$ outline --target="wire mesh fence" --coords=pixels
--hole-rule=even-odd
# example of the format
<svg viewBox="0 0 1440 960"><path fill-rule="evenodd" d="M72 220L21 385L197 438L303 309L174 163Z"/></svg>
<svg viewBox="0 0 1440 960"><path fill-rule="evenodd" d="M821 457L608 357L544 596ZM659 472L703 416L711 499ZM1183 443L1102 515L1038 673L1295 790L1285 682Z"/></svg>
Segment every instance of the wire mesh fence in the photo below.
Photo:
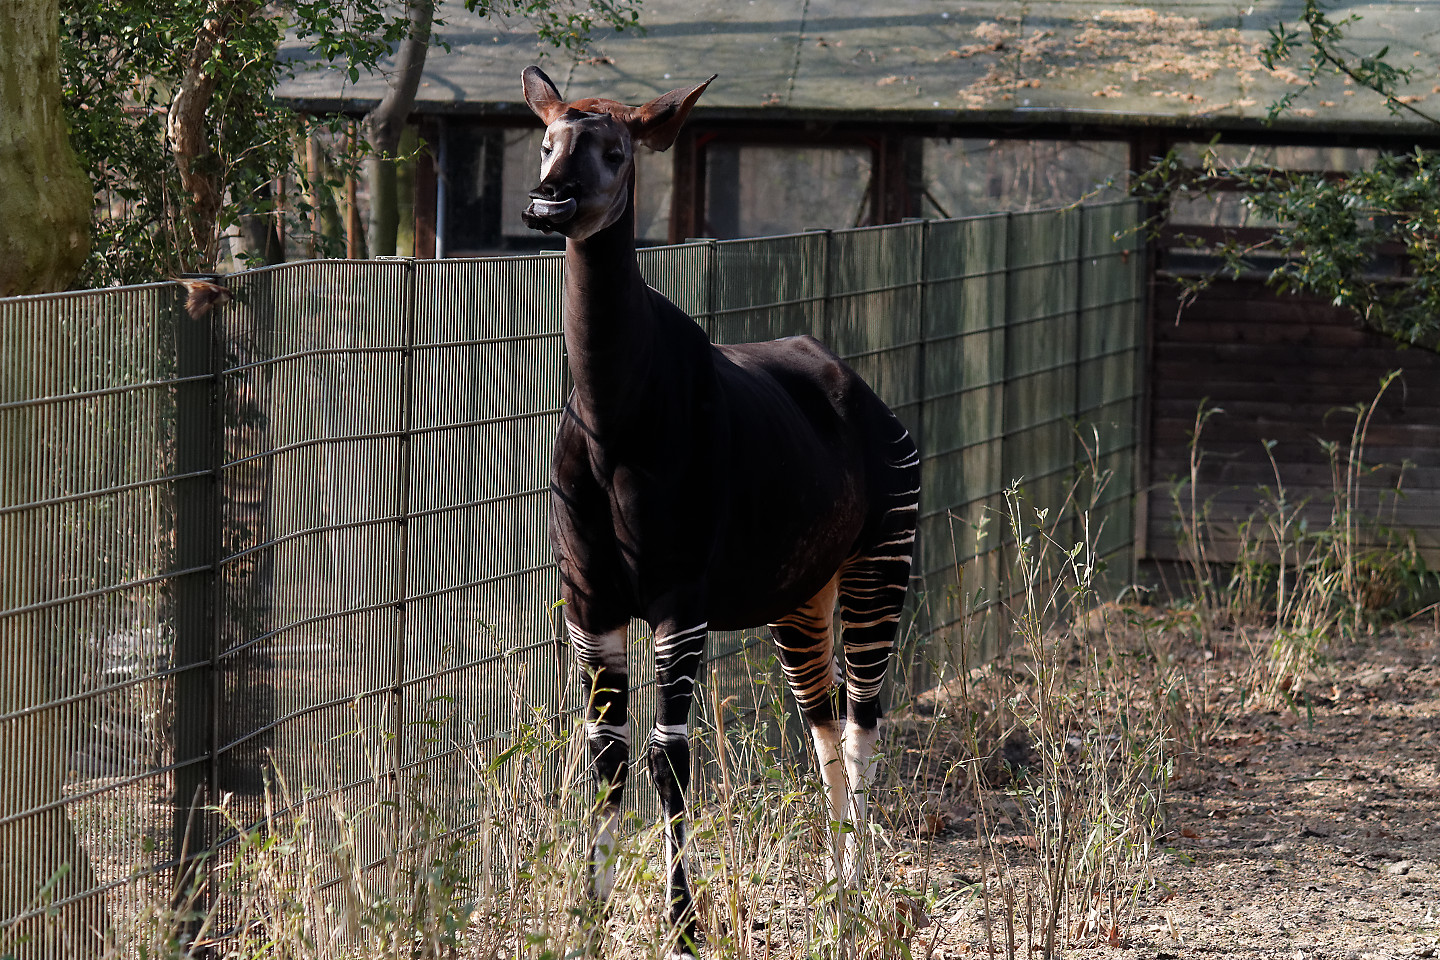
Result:
<svg viewBox="0 0 1440 960"><path fill-rule="evenodd" d="M344 806L383 807L409 774L423 773L467 826L466 763L499 749L520 720L563 725L579 704L553 606L560 593L547 538L549 449L566 393L561 314L562 256L476 260L305 262L225 277L233 302L192 319L176 283L0 301L0 771L0 952L37 957L98 955L107 929L174 895L175 883L265 814L265 777L283 778L293 798L331 796ZM1143 286L1133 204L1111 205L641 250L641 271L721 344L810 333L836 349L871 383L919 439L924 473L914 604L893 687L915 691L933 682L962 621L983 657L1004 642L1002 617L984 615L1005 599L1006 541L993 521L1009 483L1022 477L1028 501L1081 530L1074 484L1085 475L1109 477L1097 496L1100 550L1122 575L1130 569L1143 335ZM753 632L713 635L706 672L724 697L755 704L754 662L769 644ZM398 835L378 828L355 842L361 867L381 863ZM636 723L648 724L648 653L637 643Z"/></svg>

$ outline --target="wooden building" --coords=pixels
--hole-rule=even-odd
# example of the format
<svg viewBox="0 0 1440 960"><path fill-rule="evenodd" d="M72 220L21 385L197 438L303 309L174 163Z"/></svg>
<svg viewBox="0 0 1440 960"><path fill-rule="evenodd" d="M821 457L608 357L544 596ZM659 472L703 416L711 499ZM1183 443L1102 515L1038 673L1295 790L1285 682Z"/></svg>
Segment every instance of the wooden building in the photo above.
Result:
<svg viewBox="0 0 1440 960"><path fill-rule="evenodd" d="M1391 339L1358 327L1351 313L1312 296L1277 296L1255 279L1215 285L1179 315L1175 287L1163 284L1157 291L1149 382L1151 491L1146 505L1147 555L1161 560L1183 557L1183 519L1189 514L1192 441L1201 407L1214 411L1202 424L1195 467L1197 513L1209 516L1213 535L1205 547L1218 560L1235 560L1241 539L1265 540L1264 517L1278 517L1281 500L1294 521L1322 530L1336 511L1354 510L1360 540L1369 546L1399 548L1412 541L1431 569L1440 568L1440 354L1424 349L1399 349ZM1359 422L1359 463L1349 460ZM1382 381L1398 370L1398 376L1381 392ZM1255 528L1241 534L1248 520Z"/></svg>
<svg viewBox="0 0 1440 960"><path fill-rule="evenodd" d="M1440 129L1389 112L1377 96L1333 80L1307 91L1271 124L1269 105L1304 86L1300 63L1266 72L1257 55L1277 22L1295 23L1301 0L1017 3L1003 0L644 0L643 31L599 35L584 59L570 60L539 44L521 19L498 25L446 3L438 33L450 49L432 49L414 115L426 146L416 180L414 254L425 257L520 252L556 244L524 229L518 217L537 172L539 126L521 100L519 74L526 64L539 63L569 96L605 96L633 104L718 73L672 152L640 157L637 191L641 240L657 244L699 236L724 238L1049 206L1123 187L1127 174L1174 147L1194 158L1216 137L1228 152L1288 169L1331 172L1359 166L1380 151L1440 146ZM1145 551L1161 560L1178 556L1168 485L1190 473L1186 442L1201 398L1225 409L1208 423L1199 495L1233 523L1250 514L1273 481L1263 440L1270 440L1290 491L1322 513L1329 482L1319 440L1348 438L1349 421L1333 410L1370 399L1387 369L1406 371L1381 404L1367 448L1375 462L1409 461L1400 499L1387 501L1392 524L1414 532L1434 566L1440 566L1440 359L1422 350L1402 351L1323 303L1276 296L1252 280L1216 288L1178 319L1166 277L1207 268L1203 254L1156 244L1148 435L1151 496L1140 508ZM1346 29L1350 47L1364 54L1389 46L1391 59L1417 70L1412 96L1440 104L1440 40L1433 5L1382 1L1355 8L1363 18ZM361 116L384 92L379 77L341 86L335 70L298 73L281 94L303 110ZM1172 212L1176 223L1198 230L1244 227L1234 196L1204 199ZM1365 480L1382 487L1394 476L1378 470Z"/></svg>

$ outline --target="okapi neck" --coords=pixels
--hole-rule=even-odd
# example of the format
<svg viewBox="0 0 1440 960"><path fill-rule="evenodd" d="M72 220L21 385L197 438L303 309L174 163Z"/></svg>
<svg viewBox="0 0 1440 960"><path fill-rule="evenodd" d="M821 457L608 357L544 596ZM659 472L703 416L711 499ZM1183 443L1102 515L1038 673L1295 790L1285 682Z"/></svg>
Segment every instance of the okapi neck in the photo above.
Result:
<svg viewBox="0 0 1440 960"><path fill-rule="evenodd" d="M647 287L638 269L634 236L635 223L633 199L617 221L583 241L568 240L566 247L565 305L564 332L569 364L581 405L602 419L626 418L640 398L643 376L638 376L648 365L655 321Z"/></svg>
<svg viewBox="0 0 1440 960"><path fill-rule="evenodd" d="M573 302L574 293L585 293L589 304L600 307L613 298L644 289L645 285L638 269L634 236L635 224L633 200L614 223L583 240L567 240L565 257L566 271L567 307L585 305Z"/></svg>

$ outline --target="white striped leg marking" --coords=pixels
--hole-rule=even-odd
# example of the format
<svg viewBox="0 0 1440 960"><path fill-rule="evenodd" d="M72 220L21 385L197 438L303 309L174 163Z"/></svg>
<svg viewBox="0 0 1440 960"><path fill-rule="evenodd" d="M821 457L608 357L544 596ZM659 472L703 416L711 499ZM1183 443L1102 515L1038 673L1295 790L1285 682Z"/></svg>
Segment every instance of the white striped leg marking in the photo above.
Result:
<svg viewBox="0 0 1440 960"><path fill-rule="evenodd" d="M589 741L604 737L618 741L624 744L628 747L631 743L630 726L628 720L619 725L603 723L596 721L586 721L585 726L586 736Z"/></svg>
<svg viewBox="0 0 1440 960"><path fill-rule="evenodd" d="M601 668L623 672L628 672L626 652L626 627L599 634L588 633L567 619L567 629L578 660L584 666L592 669Z"/></svg>
<svg viewBox="0 0 1440 960"><path fill-rule="evenodd" d="M663 725L657 724L653 729L653 736L657 743L672 742L684 742L688 737L688 724Z"/></svg>

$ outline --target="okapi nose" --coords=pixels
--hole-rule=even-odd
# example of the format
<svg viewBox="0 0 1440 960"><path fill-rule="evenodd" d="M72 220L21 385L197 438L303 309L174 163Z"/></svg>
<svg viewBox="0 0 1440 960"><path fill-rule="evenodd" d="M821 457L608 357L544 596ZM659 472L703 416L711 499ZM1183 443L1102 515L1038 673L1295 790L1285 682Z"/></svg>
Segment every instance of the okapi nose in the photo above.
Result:
<svg viewBox="0 0 1440 960"><path fill-rule="evenodd" d="M574 217L578 204L575 195L578 191L573 181L558 183L543 181L528 194L531 201L521 218L529 227L547 232Z"/></svg>
<svg viewBox="0 0 1440 960"><path fill-rule="evenodd" d="M555 182L543 181L527 195L532 199L548 201L561 200L574 197L578 192L578 185L575 181Z"/></svg>

